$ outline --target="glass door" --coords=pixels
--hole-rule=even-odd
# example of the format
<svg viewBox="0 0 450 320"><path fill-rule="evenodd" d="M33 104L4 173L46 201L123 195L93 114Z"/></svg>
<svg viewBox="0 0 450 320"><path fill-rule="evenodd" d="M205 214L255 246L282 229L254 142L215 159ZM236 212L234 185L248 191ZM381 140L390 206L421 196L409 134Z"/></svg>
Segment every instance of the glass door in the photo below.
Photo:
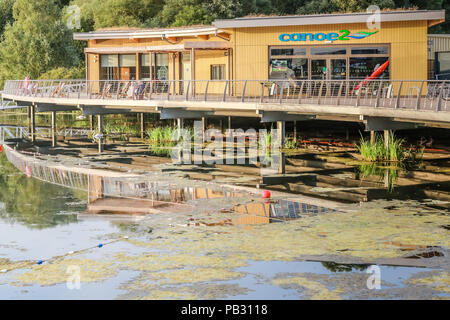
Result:
<svg viewBox="0 0 450 320"><path fill-rule="evenodd" d="M312 59L311 62L311 80L325 80L328 78L327 75L327 70L328 72L327 65L327 60L325 59Z"/></svg>
<svg viewBox="0 0 450 320"><path fill-rule="evenodd" d="M347 74L347 60L345 59L330 59L330 79L333 80L346 80Z"/></svg>

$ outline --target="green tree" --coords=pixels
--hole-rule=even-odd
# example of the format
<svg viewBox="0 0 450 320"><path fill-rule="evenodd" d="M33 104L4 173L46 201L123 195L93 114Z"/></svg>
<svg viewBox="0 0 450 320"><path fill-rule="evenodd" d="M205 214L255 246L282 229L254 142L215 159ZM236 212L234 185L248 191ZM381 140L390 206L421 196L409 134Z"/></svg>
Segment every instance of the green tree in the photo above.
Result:
<svg viewBox="0 0 450 320"><path fill-rule="evenodd" d="M395 8L395 4L393 0L313 0L311 1L305 1L305 3L302 7L297 10L297 13L304 14L319 14L323 13L344 12L361 12L366 11L368 7L372 5L376 5L380 7L380 9L390 9Z"/></svg>
<svg viewBox="0 0 450 320"><path fill-rule="evenodd" d="M223 19L240 17L252 14L269 14L273 13L272 5L270 0L166 0L164 7L155 18L150 21L149 26L156 27L179 26L202 24L210 24L216 19Z"/></svg>
<svg viewBox="0 0 450 320"><path fill-rule="evenodd" d="M6 27L0 47L0 81L2 82L7 79L21 79L27 76L33 78L37 78L42 74L57 67L71 67L79 64L79 59L72 38L72 33L67 28L61 18L61 11L54 0L42 0L38 1L20 0L16 0L13 10L14 23Z"/></svg>
<svg viewBox="0 0 450 320"><path fill-rule="evenodd" d="M85 79L86 76L85 71L85 67L83 63L79 66L70 68L60 67L51 70L43 74L38 78L42 80L63 79Z"/></svg>
<svg viewBox="0 0 450 320"><path fill-rule="evenodd" d="M6 26L7 25L13 22L13 7L15 0L0 0L0 34L2 34Z"/></svg>
<svg viewBox="0 0 450 320"><path fill-rule="evenodd" d="M437 25L430 28L429 33L450 33L450 1L446 0L429 0L425 1L421 0L394 0L397 7L406 9L411 8L415 8L423 10L439 10L446 9L446 17L445 22Z"/></svg>
<svg viewBox="0 0 450 320"><path fill-rule="evenodd" d="M164 0L74 0L69 4L80 6L81 14L81 19L82 31L91 31L95 29L114 27L143 27L155 16L160 12L164 4Z"/></svg>

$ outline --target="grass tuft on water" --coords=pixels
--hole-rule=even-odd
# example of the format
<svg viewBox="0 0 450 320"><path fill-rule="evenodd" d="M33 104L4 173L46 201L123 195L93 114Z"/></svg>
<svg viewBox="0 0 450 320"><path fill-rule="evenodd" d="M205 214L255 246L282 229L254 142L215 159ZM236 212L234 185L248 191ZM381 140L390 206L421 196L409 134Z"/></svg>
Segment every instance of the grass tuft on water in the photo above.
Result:
<svg viewBox="0 0 450 320"><path fill-rule="evenodd" d="M361 136L360 143L357 147L364 160L374 162L384 162L388 161L393 162L417 162L422 160L424 149L419 147L415 149L411 147L407 149L405 145L405 140L397 137L391 132L389 136L388 146L386 147L384 139L381 134L375 134L375 140L373 144L367 139Z"/></svg>

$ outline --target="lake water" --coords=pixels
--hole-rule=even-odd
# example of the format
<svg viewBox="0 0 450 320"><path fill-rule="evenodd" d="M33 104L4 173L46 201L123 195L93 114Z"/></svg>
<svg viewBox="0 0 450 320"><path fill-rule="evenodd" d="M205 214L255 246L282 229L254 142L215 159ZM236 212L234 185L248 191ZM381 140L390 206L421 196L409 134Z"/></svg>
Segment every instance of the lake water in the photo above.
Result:
<svg viewBox="0 0 450 320"><path fill-rule="evenodd" d="M435 208L428 201L408 200L378 200L363 204L347 204L344 210L308 210L300 212L301 205L293 209L297 213L293 219L272 220L256 223L242 219L241 205L247 209L262 204L259 195L248 194L244 197L187 200L191 208L174 212L161 212L145 216L95 215L88 213L88 193L69 189L28 178L9 164L2 152L0 159L0 299L283 299L404 299L415 298L434 299L449 298L449 264L448 257L450 220L447 211L441 207ZM380 289L372 288L371 282L376 274L380 275ZM274 199L273 210L281 210L284 199ZM385 264L401 264L405 261L422 267L390 266ZM208 188L208 185L198 182L198 188ZM424 258L429 252L436 252L434 257Z"/></svg>

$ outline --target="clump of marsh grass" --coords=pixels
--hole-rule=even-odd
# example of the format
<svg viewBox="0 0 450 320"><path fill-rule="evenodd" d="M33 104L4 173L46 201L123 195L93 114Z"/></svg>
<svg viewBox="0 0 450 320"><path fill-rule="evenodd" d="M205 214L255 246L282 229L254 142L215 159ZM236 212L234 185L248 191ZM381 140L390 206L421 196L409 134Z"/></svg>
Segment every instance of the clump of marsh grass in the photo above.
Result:
<svg viewBox="0 0 450 320"><path fill-rule="evenodd" d="M162 127L158 126L148 130L147 131L148 140L149 140L151 144L158 146L172 146L176 143L172 140L172 136L176 129L173 127L168 126Z"/></svg>
<svg viewBox="0 0 450 320"><path fill-rule="evenodd" d="M423 149L418 149L414 150L413 148L406 149L404 139L396 137L392 132L389 136L388 146L386 146L383 136L379 134L375 134L375 141L373 143L361 136L361 140L357 148L364 160L374 162L416 162L421 160L423 156Z"/></svg>
<svg viewBox="0 0 450 320"><path fill-rule="evenodd" d="M291 150L296 149L297 145L296 140L293 138L288 138L288 140L287 138L285 142L284 149L286 149Z"/></svg>
<svg viewBox="0 0 450 320"><path fill-rule="evenodd" d="M179 139L174 139L177 128L169 126L159 126L148 130L146 132L149 144L149 148L154 154L162 156L171 156L171 149L177 145L185 137L179 137ZM188 134L192 142L194 138L194 133L192 129L183 129L188 131Z"/></svg>
<svg viewBox="0 0 450 320"><path fill-rule="evenodd" d="M119 124L108 122L107 122L104 127L104 133L108 136L114 135L115 136L119 136L121 140L125 140L127 137L132 136L138 136L140 132L140 127L136 124L127 125L125 124Z"/></svg>
<svg viewBox="0 0 450 320"><path fill-rule="evenodd" d="M373 144L368 140L361 136L360 144L357 147L361 155L366 161L370 161L374 162L381 161L385 160L386 152L383 138L377 134L375 136L375 140Z"/></svg>

